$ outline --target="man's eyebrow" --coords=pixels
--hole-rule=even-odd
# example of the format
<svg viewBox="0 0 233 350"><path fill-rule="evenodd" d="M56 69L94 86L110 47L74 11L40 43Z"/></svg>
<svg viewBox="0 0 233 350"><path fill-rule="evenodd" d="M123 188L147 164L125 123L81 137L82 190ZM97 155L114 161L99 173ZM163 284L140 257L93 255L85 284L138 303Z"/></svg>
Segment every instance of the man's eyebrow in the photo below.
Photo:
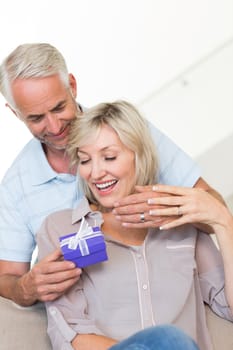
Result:
<svg viewBox="0 0 233 350"><path fill-rule="evenodd" d="M65 105L66 101L67 100L63 100L61 101L54 107L49 111L52 112L53 112L57 110L58 109L59 109Z"/></svg>
<svg viewBox="0 0 233 350"><path fill-rule="evenodd" d="M26 118L27 120L40 118L44 116L44 114L30 114L26 116Z"/></svg>
<svg viewBox="0 0 233 350"><path fill-rule="evenodd" d="M63 107L66 102L67 101L63 100L61 101L55 106L50 110L50 112L54 112ZM45 114L30 114L25 118L28 119L35 119L40 118L45 116Z"/></svg>

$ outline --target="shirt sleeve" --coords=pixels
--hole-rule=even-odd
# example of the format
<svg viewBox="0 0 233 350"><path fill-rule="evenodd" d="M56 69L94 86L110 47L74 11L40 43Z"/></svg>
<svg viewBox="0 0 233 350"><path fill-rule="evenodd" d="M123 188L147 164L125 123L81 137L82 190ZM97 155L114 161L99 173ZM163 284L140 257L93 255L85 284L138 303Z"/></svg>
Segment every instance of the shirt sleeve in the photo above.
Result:
<svg viewBox="0 0 233 350"><path fill-rule="evenodd" d="M20 199L14 196L12 192L10 192L5 184L1 184L0 187L0 259L5 260L21 262L30 262L33 250L35 247L35 241L34 236L31 232L22 215L20 209Z"/></svg>
<svg viewBox="0 0 233 350"><path fill-rule="evenodd" d="M226 299L225 293L225 289L224 270L222 259L220 252L213 241L210 235L203 233L199 233L197 241L196 256L201 292L203 297L203 301L208 304L215 313L221 317L226 319L233 322L233 316Z"/></svg>
<svg viewBox="0 0 233 350"><path fill-rule="evenodd" d="M201 176L200 168L198 166L190 156L186 153L167 136L155 127L153 124L149 123L149 127L151 131L152 137L156 146L157 153L159 162L159 171L158 182L165 184L178 186L193 187L198 180Z"/></svg>

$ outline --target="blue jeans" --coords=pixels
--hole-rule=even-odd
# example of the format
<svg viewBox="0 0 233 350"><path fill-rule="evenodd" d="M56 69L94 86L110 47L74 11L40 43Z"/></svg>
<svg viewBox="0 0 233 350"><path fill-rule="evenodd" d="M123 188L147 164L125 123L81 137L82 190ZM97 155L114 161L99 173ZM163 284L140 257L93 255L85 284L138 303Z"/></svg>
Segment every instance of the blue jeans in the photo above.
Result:
<svg viewBox="0 0 233 350"><path fill-rule="evenodd" d="M182 331L174 326L170 325L158 325L160 326L151 327L141 331L111 347L109 350L197 350L199 349L193 340Z"/></svg>

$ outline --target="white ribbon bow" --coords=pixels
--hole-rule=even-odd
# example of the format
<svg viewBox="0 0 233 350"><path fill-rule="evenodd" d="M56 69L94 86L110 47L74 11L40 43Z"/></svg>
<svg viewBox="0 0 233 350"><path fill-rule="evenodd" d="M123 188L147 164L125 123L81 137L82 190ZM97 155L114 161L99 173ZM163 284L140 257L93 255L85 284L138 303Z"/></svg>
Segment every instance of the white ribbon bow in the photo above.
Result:
<svg viewBox="0 0 233 350"><path fill-rule="evenodd" d="M86 241L87 238L91 238L103 235L100 230L96 232L93 232L92 228L87 222L83 216L80 227L78 231L74 236L65 238L61 242L61 247L67 244L69 249L76 250L79 245L80 251L82 256L88 255L90 254L87 242Z"/></svg>

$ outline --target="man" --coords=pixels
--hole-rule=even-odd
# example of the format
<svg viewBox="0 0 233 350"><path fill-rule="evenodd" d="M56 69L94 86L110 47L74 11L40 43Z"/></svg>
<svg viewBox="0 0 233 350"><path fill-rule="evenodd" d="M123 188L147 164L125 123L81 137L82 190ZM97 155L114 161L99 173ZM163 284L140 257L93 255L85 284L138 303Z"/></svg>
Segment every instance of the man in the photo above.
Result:
<svg viewBox="0 0 233 350"><path fill-rule="evenodd" d="M38 301L52 301L61 295L77 281L81 272L70 262L62 261L60 251L55 251L40 262L30 268L32 254L35 247L35 235L43 220L49 213L65 208L75 207L82 195L78 191L75 174L75 169L70 169L69 160L65 151L72 120L81 112L81 107L76 103L77 89L75 77L68 72L64 59L58 50L49 44L25 44L18 47L5 59L0 67L0 90L7 102L6 106L10 108L14 114L24 122L34 137L24 148L13 163L3 179L0 190L0 295L24 306L32 305ZM172 184L177 186L198 187L213 193L216 197L220 196L200 177L199 170L191 159L158 130L151 126L152 134L157 148L160 161L160 168L159 183ZM115 212L118 218L129 225L150 225L159 226L165 221L161 218L154 220L149 214L147 199L158 195L150 189L141 189L138 193L120 203L116 204ZM150 209L155 208L150 205Z"/></svg>

